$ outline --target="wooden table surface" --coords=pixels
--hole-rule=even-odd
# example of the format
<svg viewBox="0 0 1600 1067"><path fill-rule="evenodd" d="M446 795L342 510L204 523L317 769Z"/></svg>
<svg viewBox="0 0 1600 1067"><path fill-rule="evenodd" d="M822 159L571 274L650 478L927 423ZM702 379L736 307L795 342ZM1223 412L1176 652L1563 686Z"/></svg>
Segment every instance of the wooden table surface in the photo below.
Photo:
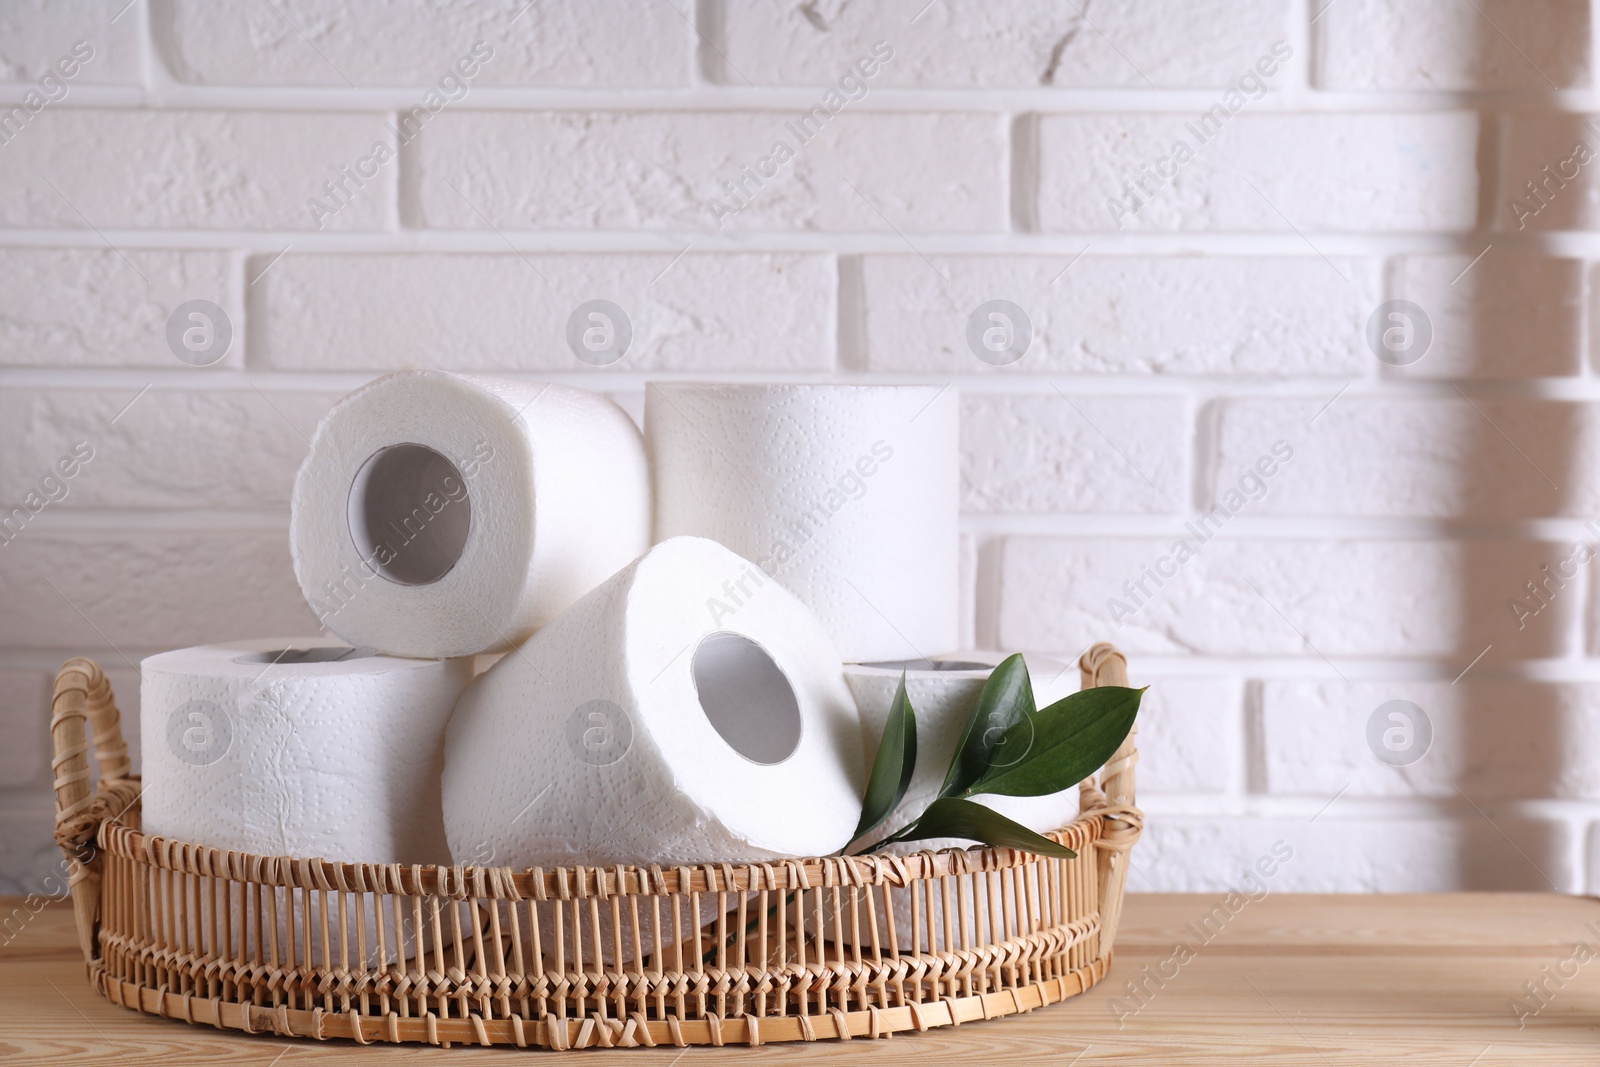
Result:
<svg viewBox="0 0 1600 1067"><path fill-rule="evenodd" d="M1222 899L1205 895L1129 895L1112 974L1087 995L1023 1016L887 1039L720 1049L632 1049L566 1053L578 1063L665 1067L680 1062L871 1062L886 1065L981 1063L1090 1067L1097 1064L1368 1065L1396 1063L1463 1066L1600 1063L1600 900L1527 894L1463 894L1400 896L1268 896L1203 932L1200 922ZM248 1036L139 1015L101 1001L87 985L67 906L51 906L0 949L0 1063L70 1065L214 1064L294 1067L298 1064L507 1064L517 1057L564 1054L496 1049L361 1046ZM12 915L21 900L0 898L0 920ZM1146 990L1135 1000L1124 986L1140 980ZM1523 987L1529 981L1544 987L1536 1000ZM1512 998L1521 998L1525 1017L1519 1019Z"/></svg>

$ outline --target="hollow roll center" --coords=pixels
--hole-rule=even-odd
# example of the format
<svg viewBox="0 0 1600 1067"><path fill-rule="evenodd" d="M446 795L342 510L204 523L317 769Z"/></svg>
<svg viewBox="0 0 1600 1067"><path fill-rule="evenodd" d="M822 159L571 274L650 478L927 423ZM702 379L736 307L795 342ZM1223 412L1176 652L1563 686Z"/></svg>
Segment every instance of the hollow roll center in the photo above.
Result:
<svg viewBox="0 0 1600 1067"><path fill-rule="evenodd" d="M235 658L235 662L247 664L257 663L282 665L311 663L342 662L369 657L375 654L371 650L356 648L324 647L292 648L268 651L246 652Z"/></svg>
<svg viewBox="0 0 1600 1067"><path fill-rule="evenodd" d="M425 585L439 580L454 567L462 555L471 526L471 504L464 479L456 467L439 452L420 444L404 443L384 447L366 460L352 481L347 504L348 524L352 542L371 571L392 582L405 585Z"/></svg>
<svg viewBox="0 0 1600 1067"><path fill-rule="evenodd" d="M801 732L801 717L794 690L786 676L763 647L743 635L720 631L704 638L693 656L692 671L701 707L718 734L740 755L756 763L770 765L785 761L798 748Z"/></svg>
<svg viewBox="0 0 1600 1067"><path fill-rule="evenodd" d="M918 659L878 661L860 664L866 667L896 671L923 672L931 671L937 672L973 671L993 670L990 664L971 661Z"/></svg>

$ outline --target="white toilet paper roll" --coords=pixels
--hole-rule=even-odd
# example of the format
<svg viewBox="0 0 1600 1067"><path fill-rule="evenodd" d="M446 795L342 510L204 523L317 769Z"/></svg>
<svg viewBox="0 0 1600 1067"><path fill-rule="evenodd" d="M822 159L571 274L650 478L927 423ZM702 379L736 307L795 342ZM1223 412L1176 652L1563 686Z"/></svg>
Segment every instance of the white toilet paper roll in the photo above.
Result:
<svg viewBox="0 0 1600 1067"><path fill-rule="evenodd" d="M443 785L446 827L453 856L512 867L628 863L690 864L828 854L846 844L859 816L863 777L859 725L837 654L814 615L755 566L708 539L682 537L665 541L598 587L477 679L460 701L448 734ZM732 613L716 607L736 589L742 596Z"/></svg>
<svg viewBox="0 0 1600 1067"><path fill-rule="evenodd" d="M844 659L857 661L926 656L958 643L958 394L950 387L653 383L647 387L645 425L655 487L657 540L684 534L712 538L753 561L798 596L822 621Z"/></svg>
<svg viewBox="0 0 1600 1067"><path fill-rule="evenodd" d="M858 704L868 762L874 757L903 669L909 698L916 714L918 753L912 782L902 802L866 841L875 842L912 820L937 796L950 763L986 679L1008 653L983 650L944 654L927 660L845 665L846 679ZM1044 797L977 796L975 801L1037 831L1060 829L1078 815L1078 791L1075 787ZM1066 665L1044 656L1024 655L1037 706L1042 708L1077 690L1077 674ZM859 936L863 944L871 944L864 901L858 901L854 925L845 907L836 924L830 905L823 925L824 935L852 945ZM883 852L905 855L925 849L972 848L978 843L965 839L939 838L888 845ZM894 889L892 912L901 945L911 944L912 906L909 892ZM988 914L970 898L956 916L958 929L981 930ZM878 944L889 945L887 926L889 916L877 901ZM934 906L943 907L941 896Z"/></svg>
<svg viewBox="0 0 1600 1067"><path fill-rule="evenodd" d="M293 489L291 552L302 591L324 625L353 644L399 655L449 658L511 647L643 551L650 541L650 491L641 435L626 414L606 397L585 390L425 371L401 371L379 379L342 399L319 424Z"/></svg>
<svg viewBox="0 0 1600 1067"><path fill-rule="evenodd" d="M471 661L405 659L376 655L326 638L253 641L191 648L147 657L141 664L142 828L149 834L249 853L370 863L448 863L438 790L444 732L454 703L471 679Z"/></svg>
<svg viewBox="0 0 1600 1067"><path fill-rule="evenodd" d="M918 751L913 779L902 802L867 840L871 844L911 821L936 797L989 672L1008 654L994 651L968 651L937 656L930 660L909 660L845 665L845 676L859 710L868 767L874 759L903 669L909 698L916 715ZM979 796L976 801L1037 831L1055 830L1070 823L1078 814L1077 789L1073 788L1045 797ZM1024 655L1037 706L1042 708L1077 690L1077 675L1064 664L1045 657ZM884 851L906 854L924 849L971 847L975 842L952 839L936 839L889 845Z"/></svg>

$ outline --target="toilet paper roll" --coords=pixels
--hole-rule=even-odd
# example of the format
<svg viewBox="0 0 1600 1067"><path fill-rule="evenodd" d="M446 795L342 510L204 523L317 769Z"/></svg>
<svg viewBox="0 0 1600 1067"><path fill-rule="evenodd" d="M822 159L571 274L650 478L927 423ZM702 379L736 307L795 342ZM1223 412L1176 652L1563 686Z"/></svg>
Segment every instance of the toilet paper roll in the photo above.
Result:
<svg viewBox="0 0 1600 1067"><path fill-rule="evenodd" d="M712 538L759 564L819 616L845 661L922 657L958 644L958 394L950 387L653 383L647 387L645 425L655 488L657 540L683 534Z"/></svg>
<svg viewBox="0 0 1600 1067"><path fill-rule="evenodd" d="M863 776L859 724L838 656L814 615L749 561L706 539L683 537L665 541L598 587L478 678L461 699L448 732L443 787L446 829L454 857L514 867L586 864L690 864L828 854L846 844L858 819ZM732 590L741 597L733 612L716 607Z"/></svg>
<svg viewBox="0 0 1600 1067"><path fill-rule="evenodd" d="M983 650L942 654L931 659L845 665L846 679L857 702L869 764L875 756L903 669L908 697L916 714L918 749L912 782L904 799L878 829L864 839L874 843L913 820L936 797L986 679L1008 653ZM1044 797L977 796L975 801L1037 831L1055 830L1071 823L1078 813L1078 791L1075 787ZM1024 655L1037 706L1042 708L1077 690L1077 674L1065 664L1042 656ZM822 928L825 937L847 944L871 944L865 901L858 901L854 921L845 905L836 918L828 904ZM887 845L881 852L906 855L925 849L972 848L979 843L966 839L938 838ZM911 943L912 915L910 893L895 890L891 909L902 946ZM986 912L969 898L956 917L970 931L985 929ZM891 915L875 900L879 945L889 945L887 923Z"/></svg>
<svg viewBox="0 0 1600 1067"><path fill-rule="evenodd" d="M928 660L907 660L845 665L845 675L859 712L868 767L875 756L903 669L909 698L916 715L918 750L912 781L902 802L866 841L872 844L913 820L937 795L988 674L1009 654L991 651L970 651L941 655ZM1079 812L1075 787L1044 797L979 796L976 801L1036 831L1055 830L1070 823ZM1024 655L1037 705L1042 708L1077 690L1077 676L1067 665L1045 657ZM953 839L935 839L887 845L883 851L906 854L925 849L972 847L975 842Z"/></svg>
<svg viewBox="0 0 1600 1067"><path fill-rule="evenodd" d="M342 399L320 423L296 479L292 500L291 549L299 586L324 626L353 644L399 655L442 658L510 648L647 548L650 530L650 491L641 435L627 415L607 398L587 390L424 371L402 371L379 379Z"/></svg>
<svg viewBox="0 0 1600 1067"><path fill-rule="evenodd" d="M445 728L456 699L471 680L471 660L400 659L355 649L332 639L257 640L192 648L150 656L141 663L142 826L145 833L247 853L370 863L447 863L438 786Z"/></svg>

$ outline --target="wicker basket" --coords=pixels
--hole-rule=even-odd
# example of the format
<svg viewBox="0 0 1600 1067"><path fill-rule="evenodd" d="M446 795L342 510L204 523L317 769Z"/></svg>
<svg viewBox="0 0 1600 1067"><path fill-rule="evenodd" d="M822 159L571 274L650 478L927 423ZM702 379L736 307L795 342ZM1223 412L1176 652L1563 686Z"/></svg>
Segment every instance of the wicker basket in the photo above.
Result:
<svg viewBox="0 0 1600 1067"><path fill-rule="evenodd" d="M997 848L733 865L533 869L348 864L243 854L143 835L138 828L139 781L131 776L117 709L101 669L87 659L66 662L55 683L52 720L58 843L67 856L78 932L93 987L111 1002L146 1013L229 1029L317 1039L556 1048L761 1043L886 1035L1027 1011L1083 992L1106 973L1121 906L1129 852L1143 823L1134 801L1135 738L1131 735L1099 777L1081 784L1082 815L1052 836L1080 853L1071 861ZM1082 658L1084 685L1126 684L1126 660L1103 643ZM91 791L88 731L101 773ZM721 915L702 929L697 916Z"/></svg>

